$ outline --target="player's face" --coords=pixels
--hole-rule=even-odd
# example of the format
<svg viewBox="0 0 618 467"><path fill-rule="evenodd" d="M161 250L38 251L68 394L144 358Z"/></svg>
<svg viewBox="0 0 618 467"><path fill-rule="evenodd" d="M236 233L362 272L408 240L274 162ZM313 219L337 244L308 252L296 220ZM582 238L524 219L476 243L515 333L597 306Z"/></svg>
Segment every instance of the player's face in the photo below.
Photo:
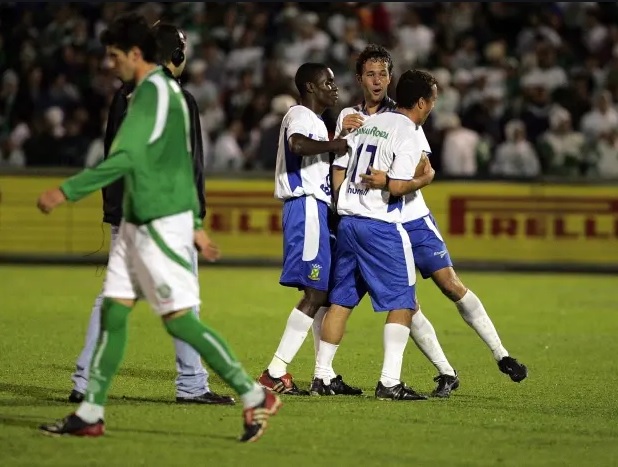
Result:
<svg viewBox="0 0 618 467"><path fill-rule="evenodd" d="M334 74L330 68L328 68L319 73L314 84L314 90L315 96L318 102L326 107L332 107L338 102L338 88L334 79Z"/></svg>
<svg viewBox="0 0 618 467"><path fill-rule="evenodd" d="M107 56L110 63L111 68L116 76L126 83L134 79L138 51L139 50L133 49L126 53L115 47L111 46L107 46L106 49Z"/></svg>
<svg viewBox="0 0 618 467"><path fill-rule="evenodd" d="M419 101L419 108L421 112L422 120L421 125L423 125L434 107L438 96L437 86L433 84L432 88L432 92L431 97L427 100L423 98Z"/></svg>
<svg viewBox="0 0 618 467"><path fill-rule="evenodd" d="M364 96L366 102L377 103L381 102L386 96L391 79L391 76L388 70L388 66L386 62L379 60L368 60L363 65L363 71L361 76L357 75L357 79L362 88Z"/></svg>

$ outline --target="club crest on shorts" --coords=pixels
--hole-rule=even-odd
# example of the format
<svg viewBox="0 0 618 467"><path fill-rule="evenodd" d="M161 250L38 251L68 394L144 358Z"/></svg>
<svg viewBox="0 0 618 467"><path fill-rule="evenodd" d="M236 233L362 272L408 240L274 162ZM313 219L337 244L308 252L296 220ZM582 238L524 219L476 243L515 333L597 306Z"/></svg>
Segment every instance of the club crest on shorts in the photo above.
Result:
<svg viewBox="0 0 618 467"><path fill-rule="evenodd" d="M156 289L156 292L159 298L163 300L168 300L171 296L171 288L166 284L161 284L163 285L159 285Z"/></svg>
<svg viewBox="0 0 618 467"><path fill-rule="evenodd" d="M318 264L312 264L311 266L312 268L310 273L308 277L311 280L315 281L319 281L320 279L320 271L322 268L322 266Z"/></svg>

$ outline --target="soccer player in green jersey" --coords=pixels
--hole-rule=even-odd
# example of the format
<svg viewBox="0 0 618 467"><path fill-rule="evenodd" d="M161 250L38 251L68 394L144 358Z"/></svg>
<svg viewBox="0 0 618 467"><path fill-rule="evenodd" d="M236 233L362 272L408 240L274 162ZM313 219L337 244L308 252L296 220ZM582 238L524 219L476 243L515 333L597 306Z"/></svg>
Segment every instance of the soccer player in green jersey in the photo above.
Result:
<svg viewBox="0 0 618 467"><path fill-rule="evenodd" d="M208 261L217 261L220 252L202 227L190 152L188 111L180 87L156 65L156 38L143 17L133 14L118 17L100 37L121 79L126 82L134 79L136 86L127 113L105 161L68 179L59 187L48 190L39 196L38 207L45 214L67 201L75 202L123 177L124 181L123 214L118 240L111 251L104 286L100 336L91 364L90 379L84 400L76 411L58 422L42 425L39 430L52 435L99 436L104 435L104 408L111 383L122 361L127 341L127 319L138 298L144 298L161 318L168 333L192 346L221 378L237 392L243 403L244 431L239 440L245 442L256 441L263 433L270 415L274 415L281 405L279 398L252 380L221 337L189 311L200 303L198 279L191 269L190 256L194 245Z"/></svg>

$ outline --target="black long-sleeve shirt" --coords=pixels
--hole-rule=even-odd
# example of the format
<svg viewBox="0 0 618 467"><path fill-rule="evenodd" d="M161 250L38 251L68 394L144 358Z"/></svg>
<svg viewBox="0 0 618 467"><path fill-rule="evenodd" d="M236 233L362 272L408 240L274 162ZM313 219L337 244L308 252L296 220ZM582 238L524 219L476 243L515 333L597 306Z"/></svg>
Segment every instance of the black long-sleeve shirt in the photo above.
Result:
<svg viewBox="0 0 618 467"><path fill-rule="evenodd" d="M200 218L204 218L206 212L204 186L204 167L203 144L199 112L196 101L190 93L183 89L183 93L188 108L190 120L190 137L195 179L200 207ZM134 88L133 83L126 83L115 94L110 106L104 140L104 157L107 158L113 140L126 114L128 101ZM124 189L123 180L121 179L102 189L104 214L103 222L116 226L120 225L122 217L122 202ZM173 79L172 74L167 68L163 68L164 72Z"/></svg>

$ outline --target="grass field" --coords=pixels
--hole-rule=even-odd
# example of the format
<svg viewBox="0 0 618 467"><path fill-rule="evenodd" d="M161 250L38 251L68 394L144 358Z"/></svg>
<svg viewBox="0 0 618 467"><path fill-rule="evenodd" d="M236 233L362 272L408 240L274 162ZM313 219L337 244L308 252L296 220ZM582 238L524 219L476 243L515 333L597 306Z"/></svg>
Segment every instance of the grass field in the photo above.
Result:
<svg viewBox="0 0 618 467"><path fill-rule="evenodd" d="M453 466L618 466L618 320L615 294L618 283L616 276L545 275L460 273L465 282L483 300L509 352L529 366L530 378L517 385L500 373L488 349L430 282L421 282L418 290L425 314L432 321L449 359L459 372L462 386L450 399L405 403L375 401L371 396L381 368L383 316L372 313L366 301L356 310L335 362L335 369L367 392L368 397L350 398L287 397L263 439L256 444L242 445L235 440L241 430L240 407L181 406L174 403L174 359L172 342L146 305L138 305L131 318L129 346L121 372L112 387L107 414L107 435L98 439L57 439L41 436L36 430L38 423L65 416L73 406L65 402L71 387L70 375L84 335L91 304L102 283L101 271L91 267L28 267L0 266L0 466L138 465L301 466L331 465L340 466L446 465ZM277 286L278 270L207 268L201 270L203 317L226 337L251 374L257 376L269 362L289 312L299 296L296 291ZM420 391L431 392L435 371L410 341L404 363L403 380ZM313 347L311 335L290 369L302 385L308 386L313 368ZM213 390L228 393L221 381L212 377Z"/></svg>

